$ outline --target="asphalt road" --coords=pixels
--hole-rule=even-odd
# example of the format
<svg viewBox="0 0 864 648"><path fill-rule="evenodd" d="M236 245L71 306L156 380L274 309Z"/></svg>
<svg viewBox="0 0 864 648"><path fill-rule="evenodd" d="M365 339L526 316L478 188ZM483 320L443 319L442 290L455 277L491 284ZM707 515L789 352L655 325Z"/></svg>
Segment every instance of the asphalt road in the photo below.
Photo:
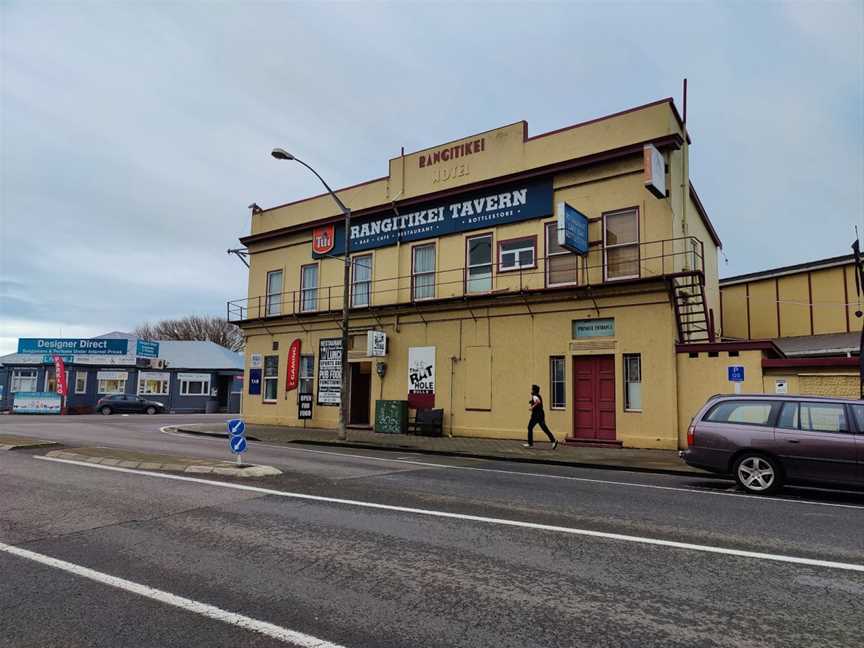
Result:
<svg viewBox="0 0 864 648"><path fill-rule="evenodd" d="M386 452L250 444L248 460L278 466L286 474L276 479L180 479L47 461L30 451L0 452L0 646L286 646L251 622L246 628L230 623L229 612L298 633L293 645L407 646L859 646L864 627L864 494L797 489L772 498L744 496L722 480L444 458ZM71 417L64 419L2 417L0 432L50 438L78 445L104 445L202 457L228 457L225 440L162 434L158 430L178 417ZM141 593L144 586L192 601L184 607ZM86 569L126 580L116 587L96 580ZM17 547L34 555L11 554Z"/></svg>

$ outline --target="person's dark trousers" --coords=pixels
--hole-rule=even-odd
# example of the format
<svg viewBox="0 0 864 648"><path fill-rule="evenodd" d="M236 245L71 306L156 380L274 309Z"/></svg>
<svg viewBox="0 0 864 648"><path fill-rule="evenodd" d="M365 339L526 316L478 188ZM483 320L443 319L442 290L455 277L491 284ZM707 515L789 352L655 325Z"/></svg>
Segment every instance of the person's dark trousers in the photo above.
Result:
<svg viewBox="0 0 864 648"><path fill-rule="evenodd" d="M533 446L533 430L535 425L539 425L551 442L555 443L555 438L545 423L545 416L538 416L532 415L528 427L528 444Z"/></svg>

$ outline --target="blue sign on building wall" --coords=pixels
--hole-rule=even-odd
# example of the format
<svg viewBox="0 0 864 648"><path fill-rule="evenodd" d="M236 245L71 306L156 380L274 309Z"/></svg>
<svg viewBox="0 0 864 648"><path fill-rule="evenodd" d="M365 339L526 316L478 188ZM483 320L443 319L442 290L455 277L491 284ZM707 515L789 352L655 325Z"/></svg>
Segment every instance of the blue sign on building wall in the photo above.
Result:
<svg viewBox="0 0 864 648"><path fill-rule="evenodd" d="M111 355L128 355L128 339L116 339L94 338L89 339L49 338L19 338L17 354L26 354L50 355L57 354L65 356L76 355L98 355L102 356Z"/></svg>
<svg viewBox="0 0 864 648"><path fill-rule="evenodd" d="M249 382L248 391L249 395L261 395L261 380L262 370L259 368L254 368L249 370Z"/></svg>
<svg viewBox="0 0 864 648"><path fill-rule="evenodd" d="M489 188L446 199L395 210L369 217L352 219L351 232L351 251L354 252L393 245L399 242L414 241L548 216L552 210L553 189L551 180L545 179L497 188ZM335 228L335 243L328 255L344 255L345 243L345 229L337 224ZM313 251L312 255L315 259L324 256Z"/></svg>
<svg viewBox="0 0 864 648"><path fill-rule="evenodd" d="M589 252L588 229L588 218L583 214L568 204L562 202L557 205L558 233L558 244L568 250L577 254L584 255Z"/></svg>
<svg viewBox="0 0 864 648"><path fill-rule="evenodd" d="M159 343L150 341L142 340L138 339L136 343L136 356L146 358L158 358L159 352Z"/></svg>

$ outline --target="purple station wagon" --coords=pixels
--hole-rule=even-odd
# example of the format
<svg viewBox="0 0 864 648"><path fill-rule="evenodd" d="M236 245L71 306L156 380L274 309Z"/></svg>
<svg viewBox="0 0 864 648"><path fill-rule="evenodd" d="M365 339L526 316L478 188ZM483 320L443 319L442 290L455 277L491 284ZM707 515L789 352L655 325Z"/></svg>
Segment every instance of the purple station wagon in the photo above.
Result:
<svg viewBox="0 0 864 648"><path fill-rule="evenodd" d="M716 473L732 474L742 489L752 493L767 493L778 490L784 483L859 486L864 486L864 400L778 395L719 395L710 398L692 421L687 434L688 449L679 453L687 464Z"/></svg>

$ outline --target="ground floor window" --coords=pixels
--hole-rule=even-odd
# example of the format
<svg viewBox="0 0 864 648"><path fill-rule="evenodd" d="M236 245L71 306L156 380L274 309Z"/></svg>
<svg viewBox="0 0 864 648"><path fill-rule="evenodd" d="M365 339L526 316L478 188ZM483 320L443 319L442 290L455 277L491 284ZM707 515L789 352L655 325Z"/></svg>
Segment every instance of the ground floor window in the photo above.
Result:
<svg viewBox="0 0 864 648"><path fill-rule="evenodd" d="M10 393L21 392L37 392L37 379L38 369L17 369L12 371L12 378L11 382Z"/></svg>
<svg viewBox="0 0 864 648"><path fill-rule="evenodd" d="M263 399L266 402L276 402L278 393L278 355L271 355L264 358L264 373L263 380L264 384Z"/></svg>
<svg viewBox="0 0 864 648"><path fill-rule="evenodd" d="M210 374L187 374L181 373L177 375L180 385L180 396L209 396L210 388Z"/></svg>
<svg viewBox="0 0 864 648"><path fill-rule="evenodd" d="M565 409L566 405L565 365L565 357L550 357L550 405L552 409Z"/></svg>
<svg viewBox="0 0 864 648"><path fill-rule="evenodd" d="M75 394L85 394L87 390L87 371L76 371L75 388Z"/></svg>
<svg viewBox="0 0 864 648"><path fill-rule="evenodd" d="M124 394L126 391L126 385L128 376L128 372L103 371L97 372L97 381L98 385L97 392L100 394Z"/></svg>
<svg viewBox="0 0 864 648"><path fill-rule="evenodd" d="M138 382L138 393L141 395L169 395L169 374L166 372L140 372Z"/></svg>
<svg viewBox="0 0 864 648"><path fill-rule="evenodd" d="M300 394L313 394L314 366L314 356L310 354L308 355L301 355L300 362L299 391Z"/></svg>
<svg viewBox="0 0 864 648"><path fill-rule="evenodd" d="M642 411L641 383L641 354L624 354L625 410L632 411Z"/></svg>

